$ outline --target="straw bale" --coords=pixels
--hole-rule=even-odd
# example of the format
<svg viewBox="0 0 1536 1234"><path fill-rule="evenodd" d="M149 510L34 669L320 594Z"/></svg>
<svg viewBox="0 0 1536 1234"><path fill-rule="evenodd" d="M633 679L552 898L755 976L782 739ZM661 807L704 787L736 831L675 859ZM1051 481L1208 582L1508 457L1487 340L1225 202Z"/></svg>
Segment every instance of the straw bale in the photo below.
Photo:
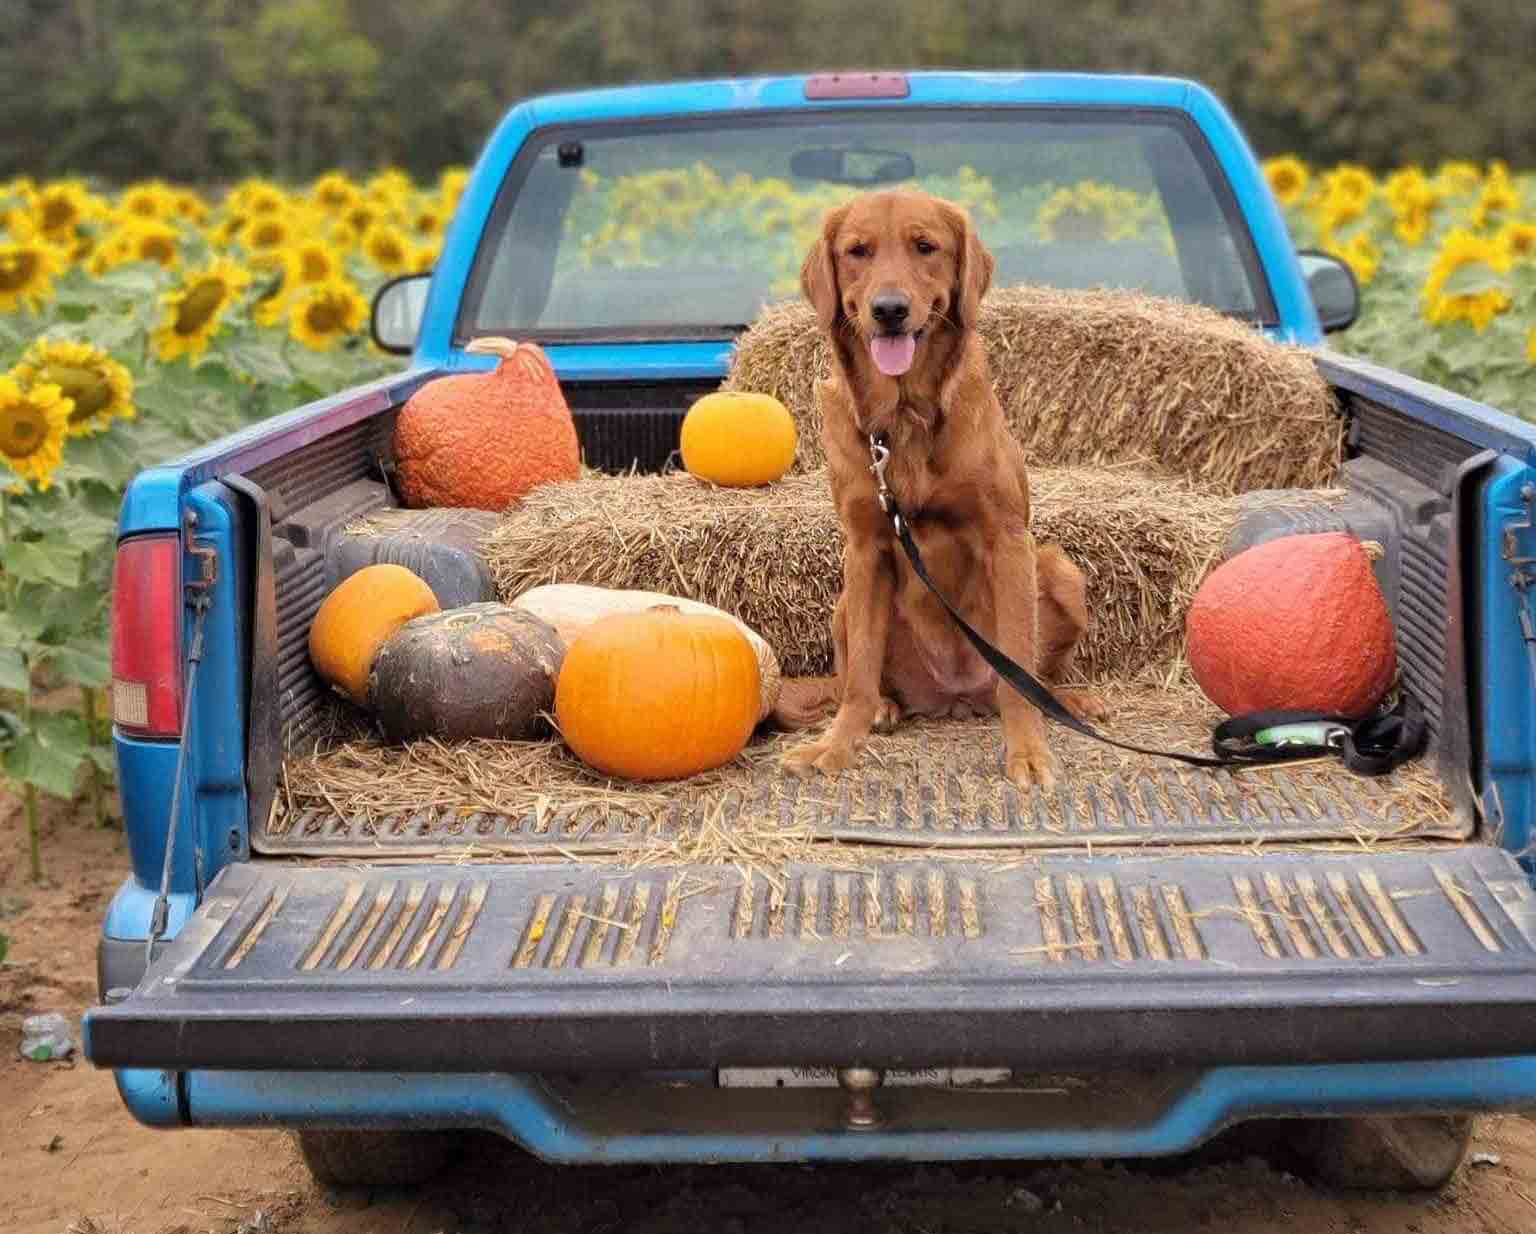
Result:
<svg viewBox="0 0 1536 1234"><path fill-rule="evenodd" d="M1340 456L1342 421L1329 388L1306 349L1273 343L1251 326L1207 308L1126 291L1017 287L993 291L983 302L977 327L986 344L999 400L1032 465L1114 463L1144 456L1219 491L1322 486L1332 482ZM829 348L809 305L792 301L768 307L738 341L724 388L773 394L788 406L801 431L796 466L811 471L824 462L815 386L830 370Z"/></svg>
<svg viewBox="0 0 1536 1234"><path fill-rule="evenodd" d="M721 489L686 474L601 476L539 487L505 515L481 547L500 593L508 603L533 586L555 582L655 591L702 601L732 614L759 632L776 651L787 676L812 675L831 671L831 614L840 589L842 539L826 476L821 472L795 475L761 489ZM1169 659L1181 645L1186 608L1242 509L1257 505L1328 500L1328 495L1276 492L1234 497L1205 490L1183 479L1128 466L1036 468L1031 475L1035 535L1040 542L1058 542L1087 575L1091 625L1079 656L1079 670L1091 680L1127 675Z"/></svg>

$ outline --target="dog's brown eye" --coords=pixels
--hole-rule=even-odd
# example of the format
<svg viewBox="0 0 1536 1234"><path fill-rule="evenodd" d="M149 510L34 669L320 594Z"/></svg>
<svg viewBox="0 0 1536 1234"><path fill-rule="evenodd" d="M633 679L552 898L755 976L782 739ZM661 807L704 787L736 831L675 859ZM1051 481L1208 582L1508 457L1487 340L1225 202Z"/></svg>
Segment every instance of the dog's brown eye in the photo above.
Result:
<svg viewBox="0 0 1536 1234"><path fill-rule="evenodd" d="M856 243L847 250L848 255L857 258L865 258L870 255L870 251L867 245L860 243Z"/></svg>
<svg viewBox="0 0 1536 1234"><path fill-rule="evenodd" d="M918 253L922 255L929 255L937 251L937 246L928 240L920 237L915 243L915 247Z"/></svg>

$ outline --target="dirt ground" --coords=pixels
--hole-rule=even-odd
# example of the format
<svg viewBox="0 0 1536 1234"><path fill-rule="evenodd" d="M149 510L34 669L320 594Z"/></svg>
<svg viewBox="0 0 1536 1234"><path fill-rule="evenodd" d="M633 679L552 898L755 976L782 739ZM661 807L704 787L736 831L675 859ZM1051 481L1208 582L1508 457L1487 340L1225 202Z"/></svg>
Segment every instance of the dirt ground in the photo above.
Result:
<svg viewBox="0 0 1536 1234"><path fill-rule="evenodd" d="M1467 1166L1444 1194L1431 1198L1334 1192L1288 1174L1283 1156L1258 1157L1244 1137L1228 1137L1191 1158L1163 1162L954 1167L561 1168L542 1166L494 1137L477 1138L445 1176L421 1190L327 1190L310 1182L288 1137L276 1132L157 1132L138 1126L121 1107L109 1075L80 1062L36 1065L17 1057L20 1019L33 1011L59 1010L77 1019L94 996L94 942L102 910L127 866L121 832L97 828L79 811L51 809L45 813L45 884L27 882L21 816L14 802L0 797L0 930L11 937L10 956L0 973L0 1229L13 1234L417 1234L525 1231L546 1234L678 1234L709 1231L724 1234L819 1234L855 1230L881 1234L1041 1231L1045 1234L1157 1234L1210 1229L1235 1234L1529 1234L1536 1229L1536 1123L1510 1117L1483 1120L1474 1147L1485 1163Z"/></svg>

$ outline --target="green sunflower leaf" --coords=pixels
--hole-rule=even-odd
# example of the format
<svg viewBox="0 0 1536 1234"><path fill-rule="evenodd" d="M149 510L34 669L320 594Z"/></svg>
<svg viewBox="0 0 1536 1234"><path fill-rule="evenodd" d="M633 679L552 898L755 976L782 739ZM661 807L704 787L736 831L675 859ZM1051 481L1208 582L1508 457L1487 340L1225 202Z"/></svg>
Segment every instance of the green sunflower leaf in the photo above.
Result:
<svg viewBox="0 0 1536 1234"><path fill-rule="evenodd" d="M89 746L82 718L69 713L75 724L72 731L66 731L62 725L45 722L60 719L55 716L39 716L32 731L19 733L12 747L6 751L0 765L9 778L23 784L29 784L50 795L66 799L73 798L80 768Z"/></svg>
<svg viewBox="0 0 1536 1234"><path fill-rule="evenodd" d="M259 382L286 385L294 380L293 370L278 347L270 342L242 339L230 343L223 353L225 359L235 370L243 372Z"/></svg>
<svg viewBox="0 0 1536 1234"><path fill-rule="evenodd" d="M96 643L77 642L43 648L42 655L48 664L68 683L91 688L103 688L110 684L111 678L110 656L103 640Z"/></svg>
<svg viewBox="0 0 1536 1234"><path fill-rule="evenodd" d="M0 650L0 688L26 694L30 687L30 678L26 656L18 646L2 646Z"/></svg>
<svg viewBox="0 0 1536 1234"><path fill-rule="evenodd" d="M64 587L76 587L81 580L82 551L75 545L44 541L20 541L11 543L0 554L0 563L7 574L22 582L51 583Z"/></svg>

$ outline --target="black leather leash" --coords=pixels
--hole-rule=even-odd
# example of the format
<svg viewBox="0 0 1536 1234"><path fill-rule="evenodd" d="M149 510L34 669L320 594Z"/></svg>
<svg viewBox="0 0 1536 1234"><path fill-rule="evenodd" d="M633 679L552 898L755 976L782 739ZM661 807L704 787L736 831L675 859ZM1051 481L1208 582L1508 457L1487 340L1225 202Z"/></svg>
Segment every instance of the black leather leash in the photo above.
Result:
<svg viewBox="0 0 1536 1234"><path fill-rule="evenodd" d="M877 498L915 574L939 601L976 651L1005 682L1052 720L1084 736L1122 750L1178 761L1195 767L1234 769L1337 754L1350 769L1365 775L1382 775L1420 753L1428 733L1421 707L1404 692L1394 710L1357 721L1317 713L1286 711L1260 712L1227 720L1213 734L1214 757L1148 748L1107 737L1071 712L1046 686L976 631L932 581L906 519L887 484L885 473L890 457L888 439L884 433L870 436L871 470L876 479Z"/></svg>

